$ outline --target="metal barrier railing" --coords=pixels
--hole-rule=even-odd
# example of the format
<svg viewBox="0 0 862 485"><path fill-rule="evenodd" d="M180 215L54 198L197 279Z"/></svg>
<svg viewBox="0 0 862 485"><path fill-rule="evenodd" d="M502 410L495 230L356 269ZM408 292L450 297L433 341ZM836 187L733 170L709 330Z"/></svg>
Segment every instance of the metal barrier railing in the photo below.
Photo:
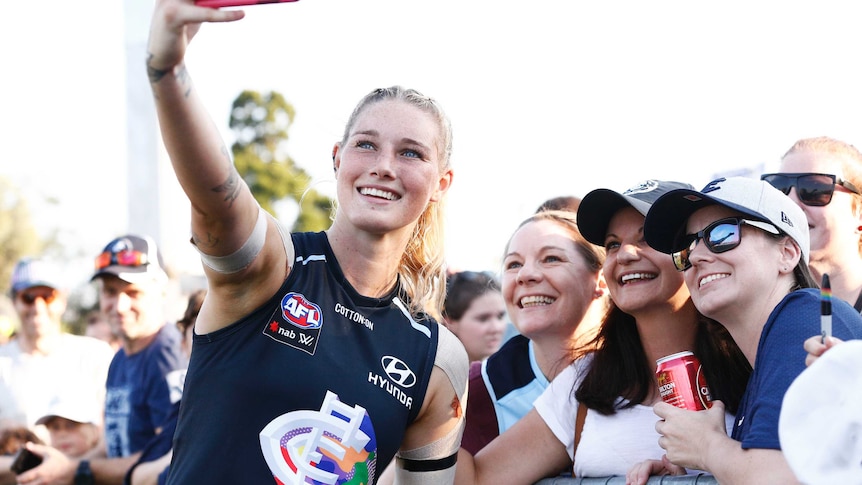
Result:
<svg viewBox="0 0 862 485"><path fill-rule="evenodd" d="M560 477L542 479L534 485L626 485L626 480L624 476L612 476L597 478L592 477L586 478ZM699 474L697 475L659 476L653 476L648 479L647 485L717 485L718 483L713 475Z"/></svg>

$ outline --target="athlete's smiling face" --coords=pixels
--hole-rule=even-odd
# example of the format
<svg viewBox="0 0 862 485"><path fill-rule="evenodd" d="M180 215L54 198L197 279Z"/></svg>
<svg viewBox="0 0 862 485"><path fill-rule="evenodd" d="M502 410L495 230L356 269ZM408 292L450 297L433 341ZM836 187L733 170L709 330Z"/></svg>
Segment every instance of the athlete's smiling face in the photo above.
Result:
<svg viewBox="0 0 862 485"><path fill-rule="evenodd" d="M357 118L345 142L336 149L335 163L339 209L336 221L345 216L347 223L363 231L380 234L413 225L424 211L428 204L439 200L451 182L451 170L442 166L443 149L441 139L441 128L433 117L419 108L403 101L389 99L369 104Z"/></svg>

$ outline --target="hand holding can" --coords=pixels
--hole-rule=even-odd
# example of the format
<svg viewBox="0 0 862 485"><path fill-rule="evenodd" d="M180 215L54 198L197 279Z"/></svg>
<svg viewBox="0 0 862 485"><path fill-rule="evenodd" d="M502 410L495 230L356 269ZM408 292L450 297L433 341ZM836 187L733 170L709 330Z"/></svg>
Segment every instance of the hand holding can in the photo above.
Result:
<svg viewBox="0 0 862 485"><path fill-rule="evenodd" d="M704 410L712 407L712 397L700 363L695 355L690 350L669 355L657 360L656 376L660 395L663 401L667 403L683 409L696 410Z"/></svg>

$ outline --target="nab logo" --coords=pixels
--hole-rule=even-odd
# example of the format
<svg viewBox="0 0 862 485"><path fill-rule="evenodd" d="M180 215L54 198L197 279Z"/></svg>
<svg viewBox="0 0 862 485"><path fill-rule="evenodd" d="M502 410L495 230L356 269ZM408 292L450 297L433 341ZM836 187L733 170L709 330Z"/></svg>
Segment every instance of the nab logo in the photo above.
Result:
<svg viewBox="0 0 862 485"><path fill-rule="evenodd" d="M281 304L282 312L285 320L298 327L304 329L319 329L322 325L322 314L319 306L309 301L302 295L298 293L288 293L282 300Z"/></svg>
<svg viewBox="0 0 862 485"><path fill-rule="evenodd" d="M392 382L405 388L409 388L415 385L417 379L415 375L404 362L397 358L392 356L384 356L381 360L381 364L385 372Z"/></svg>

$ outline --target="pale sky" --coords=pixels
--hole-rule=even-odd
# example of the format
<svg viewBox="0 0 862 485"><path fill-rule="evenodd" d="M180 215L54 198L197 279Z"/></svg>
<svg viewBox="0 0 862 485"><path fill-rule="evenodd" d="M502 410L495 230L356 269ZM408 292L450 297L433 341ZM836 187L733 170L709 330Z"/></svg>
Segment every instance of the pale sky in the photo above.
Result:
<svg viewBox="0 0 862 485"><path fill-rule="evenodd" d="M229 106L242 89L279 91L298 111L287 148L296 161L313 175L323 191L331 194L331 149L357 99L373 88L395 84L416 88L440 101L453 123L455 179L448 200L447 245L450 264L460 269L497 270L504 245L514 228L548 197L583 194L597 187L624 190L647 178L682 180L702 187L714 173L761 165L771 168L796 139L825 134L862 146L862 89L860 63L862 9L853 2L758 2L624 1L610 2L475 0L301 0L295 3L246 7L247 18L233 24L206 24L189 48L189 72L226 137ZM152 0L11 1L0 18L0 54L5 90L0 142L6 153L2 172L33 198L34 215L40 228L60 228L70 248L85 255L86 265L109 239L126 231L125 35L144 37L148 27ZM176 236L164 248L186 247L187 209L177 204ZM135 12L128 26L123 23L124 5ZM45 197L59 200L60 207L40 203ZM150 92L142 92L140 102L151 103Z"/></svg>

